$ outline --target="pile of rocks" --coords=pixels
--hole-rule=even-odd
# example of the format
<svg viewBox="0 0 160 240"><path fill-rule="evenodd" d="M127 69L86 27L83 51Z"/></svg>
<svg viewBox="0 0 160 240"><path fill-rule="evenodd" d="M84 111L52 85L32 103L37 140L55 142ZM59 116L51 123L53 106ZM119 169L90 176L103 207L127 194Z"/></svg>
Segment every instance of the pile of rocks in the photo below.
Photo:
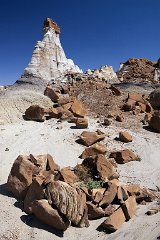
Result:
<svg viewBox="0 0 160 240"><path fill-rule="evenodd" d="M137 203L144 201L151 201L156 198L155 194L147 189L142 189L137 185L125 185L118 180L119 176L117 172L117 163L126 163L132 160L137 160L135 155L131 152L124 150L120 152L112 153L108 159L104 156L107 150L105 145L99 142L105 138L105 134L99 130L92 132L83 131L79 138L79 142L88 147L82 153L80 157L83 159L82 163L77 165L73 168L67 167L60 169L59 165L55 163L51 155L40 155L18 156L13 165L7 181L7 189L12 192L16 198L23 200L25 213L33 214L41 221L59 230L65 231L71 224L78 227L89 227L89 220L97 219L103 217L109 217L98 227L110 232L118 230L126 220L127 221L135 215L137 207ZM121 162L122 158L125 161Z"/></svg>
<svg viewBox="0 0 160 240"><path fill-rule="evenodd" d="M159 83L160 79L160 70L158 62L153 62L143 58L139 59L134 58L130 58L130 59L120 65L120 69L118 70L117 75L118 79L122 82L132 82L143 83L141 82L150 83Z"/></svg>
<svg viewBox="0 0 160 240"><path fill-rule="evenodd" d="M63 96L59 90L54 90L51 86L47 86L45 90L44 95L48 96L52 101L54 105L53 104L53 108L47 109L45 109L37 105L33 105L26 109L24 117L28 120L41 121L45 121L45 119L50 118L54 118L62 120L69 120L75 123L78 129L79 128L87 128L88 126L88 119L84 116L87 114L87 110L83 103L80 101L75 97L70 96L66 93L69 91L68 88L62 88L61 90L64 94Z"/></svg>

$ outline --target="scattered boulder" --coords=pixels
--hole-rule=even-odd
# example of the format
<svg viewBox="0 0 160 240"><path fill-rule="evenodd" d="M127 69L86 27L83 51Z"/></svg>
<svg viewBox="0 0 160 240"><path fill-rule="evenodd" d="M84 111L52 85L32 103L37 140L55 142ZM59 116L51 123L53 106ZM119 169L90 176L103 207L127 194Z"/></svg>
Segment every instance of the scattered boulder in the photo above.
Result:
<svg viewBox="0 0 160 240"><path fill-rule="evenodd" d="M125 111L131 111L135 109L136 101L132 99L128 99L126 103L123 105L122 109Z"/></svg>
<svg viewBox="0 0 160 240"><path fill-rule="evenodd" d="M33 181L29 188L29 189L24 200L24 211L30 214L32 213L32 203L36 200L40 200L44 198L44 196L45 192L43 184L44 179L45 178L41 176L37 176Z"/></svg>
<svg viewBox="0 0 160 240"><path fill-rule="evenodd" d="M122 209L121 208L120 206L113 214L108 217L110 218L108 218L99 226L110 232L114 232L120 228L122 226L126 219Z"/></svg>
<svg viewBox="0 0 160 240"><path fill-rule="evenodd" d="M152 91L149 97L150 97L150 102L153 108L160 108L160 88L155 89L157 90Z"/></svg>
<svg viewBox="0 0 160 240"><path fill-rule="evenodd" d="M61 169L60 173L59 171L60 175L60 180L61 180L67 183L71 184L76 182L77 181L77 177L74 173L74 171L73 171L68 167L64 167L66 168Z"/></svg>
<svg viewBox="0 0 160 240"><path fill-rule="evenodd" d="M110 156L112 158L114 158L117 163L122 164L127 163L131 161L135 161L139 160L137 156L130 150L128 149L124 149L126 150L123 150L111 153Z"/></svg>
<svg viewBox="0 0 160 240"><path fill-rule="evenodd" d="M149 122L149 126L157 132L160 133L160 112L158 113L153 115L150 120Z"/></svg>
<svg viewBox="0 0 160 240"><path fill-rule="evenodd" d="M54 204L59 211L69 220L75 225L81 227L89 226L87 213L86 200L86 196L84 192L77 188L77 189L64 182L60 181L52 181L47 185L47 189L46 194L49 200L49 204Z"/></svg>
<svg viewBox="0 0 160 240"><path fill-rule="evenodd" d="M32 206L33 213L34 213L36 217L44 223L49 225L50 226L55 228L61 230L65 231L70 225L70 221L63 216L61 213L61 216L57 209L55 209L51 206L50 205L46 199L41 199L43 200L38 200L34 201L33 205Z"/></svg>
<svg viewBox="0 0 160 240"><path fill-rule="evenodd" d="M59 98L59 94L54 90L53 90L51 86L47 86L44 92L44 95L50 98L52 102L57 102L57 101Z"/></svg>
<svg viewBox="0 0 160 240"><path fill-rule="evenodd" d="M103 197L100 203L99 202L99 206L107 207L108 205L112 203L115 198L117 194L117 185L113 183L109 182L108 184L109 186L108 188L103 195Z"/></svg>
<svg viewBox="0 0 160 240"><path fill-rule="evenodd" d="M95 156L99 154L105 154L107 151L106 145L101 143L96 143L94 144L90 147L86 148L82 153L80 157L83 159L93 156Z"/></svg>
<svg viewBox="0 0 160 240"><path fill-rule="evenodd" d="M56 107L58 108L53 108L48 111L49 116L52 118L57 118L58 119L62 117L63 113L64 112L62 107Z"/></svg>
<svg viewBox="0 0 160 240"><path fill-rule="evenodd" d="M141 94L137 93L129 93L128 95L128 99L131 99L135 101L135 102L139 102L144 104L144 100Z"/></svg>
<svg viewBox="0 0 160 240"><path fill-rule="evenodd" d="M120 132L119 135L119 140L126 143L131 142L132 142L132 137L129 133L125 131L126 132Z"/></svg>
<svg viewBox="0 0 160 240"><path fill-rule="evenodd" d="M70 109L71 111L74 115L74 116L78 117L82 117L83 118L87 113L87 111L82 102L76 99L75 99Z"/></svg>
<svg viewBox="0 0 160 240"><path fill-rule="evenodd" d="M84 118L77 118L76 123L76 127L82 129L89 127L88 126L88 119Z"/></svg>
<svg viewBox="0 0 160 240"><path fill-rule="evenodd" d="M32 177L35 169L35 165L31 162L29 157L27 156L25 156L19 155L17 159L15 161L12 167L8 178L7 185L7 189L14 194L17 198L24 199L30 186L32 182Z"/></svg>
<svg viewBox="0 0 160 240"><path fill-rule="evenodd" d="M96 132L83 131L81 135L80 134L80 139L82 143L86 146L90 146L99 141L103 140L105 138L105 134L99 134Z"/></svg>
<svg viewBox="0 0 160 240"><path fill-rule="evenodd" d="M46 170L50 171L48 170L55 171L59 171L60 170L60 166L54 162L53 157L49 154L47 154L47 165Z"/></svg>
<svg viewBox="0 0 160 240"><path fill-rule="evenodd" d="M91 202L87 202L88 212L88 219L91 220L100 218L105 216L106 215L104 210L100 207L98 207L92 203Z"/></svg>
<svg viewBox="0 0 160 240"><path fill-rule="evenodd" d="M45 111L44 113L44 108L41 107L37 105L34 105L30 106L27 110L26 108L25 114L25 118L28 120L38 121L43 122L45 120L44 115Z"/></svg>
<svg viewBox="0 0 160 240"><path fill-rule="evenodd" d="M128 221L134 216L136 212L137 206L136 200L134 196L130 196L125 202L121 203L121 207L123 211L127 221Z"/></svg>

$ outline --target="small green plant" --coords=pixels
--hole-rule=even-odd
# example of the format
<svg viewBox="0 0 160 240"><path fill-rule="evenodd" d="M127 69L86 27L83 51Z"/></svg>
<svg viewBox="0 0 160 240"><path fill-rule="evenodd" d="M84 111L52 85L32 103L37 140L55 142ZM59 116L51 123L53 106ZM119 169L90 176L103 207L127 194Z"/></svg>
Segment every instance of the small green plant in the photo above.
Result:
<svg viewBox="0 0 160 240"><path fill-rule="evenodd" d="M102 181L92 180L91 181L87 183L87 188L91 190L97 188L102 188Z"/></svg>

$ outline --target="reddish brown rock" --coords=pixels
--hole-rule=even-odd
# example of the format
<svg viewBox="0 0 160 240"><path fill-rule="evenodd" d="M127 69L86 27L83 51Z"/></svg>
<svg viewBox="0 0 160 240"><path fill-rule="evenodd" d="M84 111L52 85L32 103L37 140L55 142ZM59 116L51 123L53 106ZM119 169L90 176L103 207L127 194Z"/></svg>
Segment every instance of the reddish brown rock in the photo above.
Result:
<svg viewBox="0 0 160 240"><path fill-rule="evenodd" d="M45 111L44 113L44 108L41 107L37 105L33 105L31 106L27 109L26 109L25 113L25 117L27 120L31 120L43 122L45 120L44 115Z"/></svg>
<svg viewBox="0 0 160 240"><path fill-rule="evenodd" d="M105 154L107 151L106 145L105 145L101 143L96 143L94 144L90 147L86 148L83 152L80 157L83 159L87 158L91 156L95 156L99 154Z"/></svg>
<svg viewBox="0 0 160 240"><path fill-rule="evenodd" d="M115 197L116 197L117 191L117 185L113 183L109 183L111 182L107 183L109 184L109 186L105 193L104 194L102 199L100 203L99 202L99 206L107 206L112 203Z"/></svg>
<svg viewBox="0 0 160 240"><path fill-rule="evenodd" d="M46 170L47 162L47 155L34 155L30 154L29 157L30 157L30 161L36 166L38 167L39 171L44 170Z"/></svg>
<svg viewBox="0 0 160 240"><path fill-rule="evenodd" d="M120 132L119 135L119 140L126 143L131 142L132 142L132 137L129 133L125 131L126 132Z"/></svg>
<svg viewBox="0 0 160 240"><path fill-rule="evenodd" d="M100 218L105 216L105 212L101 207L97 207L97 206L90 202L87 202L88 212L88 219L91 220Z"/></svg>
<svg viewBox="0 0 160 240"><path fill-rule="evenodd" d="M90 146L99 141L103 140L105 138L105 134L98 134L97 132L93 132L85 131L80 135L80 139L83 144L87 146Z"/></svg>
<svg viewBox="0 0 160 240"><path fill-rule="evenodd" d="M145 102L146 106L146 112L152 114L154 113L154 111L151 104L147 101Z"/></svg>
<svg viewBox="0 0 160 240"><path fill-rule="evenodd" d="M151 118L149 123L149 127L150 127L156 131L156 132L160 133L160 113L156 115L155 113Z"/></svg>
<svg viewBox="0 0 160 240"><path fill-rule="evenodd" d="M77 189L64 182L60 181L51 181L47 186L46 197L47 195L50 204L54 204L61 213L65 215L67 219L71 221L74 225L81 227L89 226L88 219L86 203L86 196L84 192L77 188Z"/></svg>
<svg viewBox="0 0 160 240"><path fill-rule="evenodd" d="M60 166L54 162L53 157L49 154L47 154L47 170L50 171L48 170L55 171L59 171L60 170Z"/></svg>
<svg viewBox="0 0 160 240"><path fill-rule="evenodd" d="M70 221L63 216L59 214L58 210L51 207L46 199L42 199L44 200L37 200L34 202L32 207L34 215L41 221L46 224L57 229L65 231L69 226L70 225Z"/></svg>
<svg viewBox="0 0 160 240"><path fill-rule="evenodd" d="M126 220L128 221L134 216L136 212L137 206L136 200L134 196L130 196L126 201L121 204L121 207L124 213Z"/></svg>
<svg viewBox="0 0 160 240"><path fill-rule="evenodd" d="M13 193L17 198L24 199L30 186L32 182L32 176L34 172L35 168L35 165L31 162L29 157L28 156L24 156L20 155L18 157L13 164L11 171L8 178L7 185L7 189Z"/></svg>
<svg viewBox="0 0 160 240"><path fill-rule="evenodd" d="M109 204L104 210L105 212L105 216L107 216L107 217L113 214L115 210L115 207L113 205Z"/></svg>
<svg viewBox="0 0 160 240"><path fill-rule="evenodd" d="M95 161L97 170L97 171L101 179L101 180L106 181L107 179L111 179L112 177L116 172L116 168L114 168L114 166L106 159L104 155L100 154L96 157Z"/></svg>
<svg viewBox="0 0 160 240"><path fill-rule="evenodd" d="M79 117L84 117L87 113L87 111L82 102L76 99L73 103L70 109L71 111L74 115L74 116Z"/></svg>
<svg viewBox="0 0 160 240"><path fill-rule="evenodd" d="M76 122L76 126L77 128L84 129L88 127L88 119L84 118L77 118Z"/></svg>
<svg viewBox="0 0 160 240"><path fill-rule="evenodd" d="M141 94L137 93L129 93L128 95L128 99L131 99L137 102L140 102L144 104L144 100Z"/></svg>
<svg viewBox="0 0 160 240"><path fill-rule="evenodd" d="M120 228L121 228L121 227L125 221L126 219L124 214L120 206L112 215L103 222L100 226L106 230L112 232L114 232Z"/></svg>
<svg viewBox="0 0 160 240"><path fill-rule="evenodd" d="M123 122L124 118L125 117L121 114L120 114L116 116L116 121L121 122Z"/></svg>
<svg viewBox="0 0 160 240"><path fill-rule="evenodd" d="M111 153L110 156L112 158L114 158L117 163L122 164L127 163L131 161L137 161L138 159L138 158L131 150L127 149L126 149L124 150L123 150Z"/></svg>
<svg viewBox="0 0 160 240"><path fill-rule="evenodd" d="M32 213L32 203L36 200L40 200L44 198L44 194L45 192L43 184L44 178L41 176L37 176L33 181L29 188L29 189L24 200L24 211L25 211L30 214Z"/></svg>
<svg viewBox="0 0 160 240"><path fill-rule="evenodd" d="M64 111L62 107L59 107L55 108L50 109L49 113L48 111L49 116L53 118L57 118L57 119L62 117Z"/></svg>
<svg viewBox="0 0 160 240"><path fill-rule="evenodd" d="M68 167L61 169L60 173L59 171L60 175L60 180L61 180L67 183L72 184L70 183L75 183L77 181L77 177L74 173L74 171L73 171Z"/></svg>
<svg viewBox="0 0 160 240"><path fill-rule="evenodd" d="M122 203L127 200L129 196L127 192L127 189L123 186L118 186L117 193L117 197L120 203Z"/></svg>
<svg viewBox="0 0 160 240"><path fill-rule="evenodd" d="M136 195L140 195L141 191L141 189L139 185L137 184L128 184L124 186L127 191L128 192L130 196Z"/></svg>
<svg viewBox="0 0 160 240"><path fill-rule="evenodd" d="M72 104L70 105L71 107L75 99L75 97L69 96L67 97L60 97L58 101L58 104L64 106L67 104Z"/></svg>
<svg viewBox="0 0 160 240"><path fill-rule="evenodd" d="M135 109L136 101L132 99L128 99L126 103L123 105L122 109L125 111L130 111Z"/></svg>
<svg viewBox="0 0 160 240"><path fill-rule="evenodd" d="M138 102L135 104L140 107L141 111L141 113L144 113L146 110L146 105L144 103Z"/></svg>
<svg viewBox="0 0 160 240"><path fill-rule="evenodd" d="M150 97L150 102L153 108L160 108L160 88L158 88L153 91L151 93L149 97Z"/></svg>
<svg viewBox="0 0 160 240"><path fill-rule="evenodd" d="M59 98L59 94L54 90L53 90L51 86L47 86L47 87L44 92L44 95L50 98L52 102L57 102L57 101Z"/></svg>

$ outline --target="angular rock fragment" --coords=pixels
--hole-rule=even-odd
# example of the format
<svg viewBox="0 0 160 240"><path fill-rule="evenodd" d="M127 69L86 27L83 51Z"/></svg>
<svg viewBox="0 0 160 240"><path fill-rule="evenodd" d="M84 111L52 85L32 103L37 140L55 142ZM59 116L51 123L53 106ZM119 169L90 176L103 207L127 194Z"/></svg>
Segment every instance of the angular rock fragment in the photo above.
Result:
<svg viewBox="0 0 160 240"><path fill-rule="evenodd" d="M120 132L119 135L119 140L126 143L131 142L132 142L132 137L129 133L125 131L126 132Z"/></svg>
<svg viewBox="0 0 160 240"><path fill-rule="evenodd" d="M136 212L137 206L136 200L134 196L130 196L125 202L121 203L121 207L123 211L127 221L128 221L134 216Z"/></svg>
<svg viewBox="0 0 160 240"><path fill-rule="evenodd" d="M74 115L74 116L79 117L84 117L87 113L87 111L82 102L76 99L75 100L72 105L70 109L71 111Z"/></svg>
<svg viewBox="0 0 160 240"><path fill-rule="evenodd" d="M61 169L60 173L59 171L60 176L60 180L61 180L67 183L72 184L70 183L75 183L77 181L77 177L74 173L74 171L73 171L68 167Z"/></svg>
<svg viewBox="0 0 160 240"><path fill-rule="evenodd" d="M64 111L62 107L56 107L58 108L54 108L50 109L50 111L48 113L51 118L56 118L57 119L62 117Z"/></svg>
<svg viewBox="0 0 160 240"><path fill-rule="evenodd" d="M155 89L157 90L152 91L149 97L150 97L150 100L149 100L153 108L160 108L160 88Z"/></svg>
<svg viewBox="0 0 160 240"><path fill-rule="evenodd" d="M34 155L30 154L30 160L33 164L39 168L39 172L40 171L46 170L47 162L47 155Z"/></svg>
<svg viewBox="0 0 160 240"><path fill-rule="evenodd" d="M113 183L109 183L109 186L105 193L104 192L103 197L100 203L99 202L99 206L103 206L103 207L105 206L106 207L113 202L114 198L116 197L117 191L117 185Z"/></svg>
<svg viewBox="0 0 160 240"><path fill-rule="evenodd" d="M153 115L150 120L149 122L149 126L157 132L160 133L160 112L158 112L158 113Z"/></svg>
<svg viewBox="0 0 160 240"><path fill-rule="evenodd" d="M123 105L122 109L125 111L130 111L135 109L136 101L132 99L128 99L126 103Z"/></svg>
<svg viewBox="0 0 160 240"><path fill-rule="evenodd" d="M128 95L128 99L131 99L137 102L140 102L144 104L144 100L141 94L137 93L129 93Z"/></svg>
<svg viewBox="0 0 160 240"><path fill-rule="evenodd" d="M43 122L45 120L44 115L45 111L44 113L44 108L41 107L37 105L34 105L30 106L27 110L26 108L25 114L25 118L28 120L38 121Z"/></svg>
<svg viewBox="0 0 160 240"><path fill-rule="evenodd" d="M114 232L120 228L122 226L126 219L122 209L121 208L120 206L111 216L110 214L110 217L105 220L100 226L101 227L108 231L113 232Z"/></svg>
<svg viewBox="0 0 160 240"><path fill-rule="evenodd" d="M100 218L105 216L105 212L101 207L97 207L97 206L90 202L87 202L88 212L88 219L91 220Z"/></svg>
<svg viewBox="0 0 160 240"><path fill-rule="evenodd" d="M49 202L50 204L54 204L59 211L66 216L67 219L71 221L74 225L81 227L85 227L89 226L87 212L86 201L86 197L85 193L80 190L80 189L72 187L66 183L61 181L52 181L47 185L47 189L46 194L48 196Z"/></svg>
<svg viewBox="0 0 160 240"><path fill-rule="evenodd" d="M51 86L47 86L47 87L44 92L44 95L50 98L52 102L56 102L59 98L59 94L54 90L53 90Z"/></svg>
<svg viewBox="0 0 160 240"><path fill-rule="evenodd" d="M44 198L45 191L44 188L43 183L44 179L45 178L41 176L37 176L33 181L29 188L29 189L24 200L24 211L25 211L30 214L32 213L32 205L35 200L40 200Z"/></svg>
<svg viewBox="0 0 160 240"><path fill-rule="evenodd" d="M63 216L63 215L58 212L58 210L51 207L46 199L41 199L43 200L38 200L34 201L33 205L32 206L33 213L34 213L36 217L44 223L49 225L50 226L55 228L61 230L65 231L69 226L70 225L70 221Z"/></svg>
<svg viewBox="0 0 160 240"><path fill-rule="evenodd" d="M80 139L82 143L86 146L90 146L99 141L103 140L105 138L105 134L99 134L96 132L83 131L81 135L80 134Z"/></svg>
<svg viewBox="0 0 160 240"><path fill-rule="evenodd" d="M96 143L94 144L90 147L86 148L83 152L80 157L83 159L93 156L95 156L99 154L105 154L107 151L106 145L101 143Z"/></svg>
<svg viewBox="0 0 160 240"><path fill-rule="evenodd" d="M13 193L17 198L24 199L30 186L32 182L32 177L35 169L35 165L31 162L29 157L27 156L25 156L19 155L17 159L15 161L12 167L8 178L7 185L7 189Z"/></svg>
<svg viewBox="0 0 160 240"><path fill-rule="evenodd" d="M76 122L76 126L77 128L84 129L88 127L88 119L84 118L77 118Z"/></svg>
<svg viewBox="0 0 160 240"><path fill-rule="evenodd" d="M104 209L105 213L105 217L106 215L107 217L113 214L115 210L115 207L111 204L110 204Z"/></svg>
<svg viewBox="0 0 160 240"><path fill-rule="evenodd" d="M131 150L127 149L126 149L124 150L123 150L111 153L110 156L112 158L114 158L117 163L122 164L127 163L131 161L137 161L138 159L138 158Z"/></svg>
<svg viewBox="0 0 160 240"><path fill-rule="evenodd" d="M47 154L47 168L46 166L47 170L55 171L59 171L60 170L60 166L54 162L53 157L49 154Z"/></svg>

